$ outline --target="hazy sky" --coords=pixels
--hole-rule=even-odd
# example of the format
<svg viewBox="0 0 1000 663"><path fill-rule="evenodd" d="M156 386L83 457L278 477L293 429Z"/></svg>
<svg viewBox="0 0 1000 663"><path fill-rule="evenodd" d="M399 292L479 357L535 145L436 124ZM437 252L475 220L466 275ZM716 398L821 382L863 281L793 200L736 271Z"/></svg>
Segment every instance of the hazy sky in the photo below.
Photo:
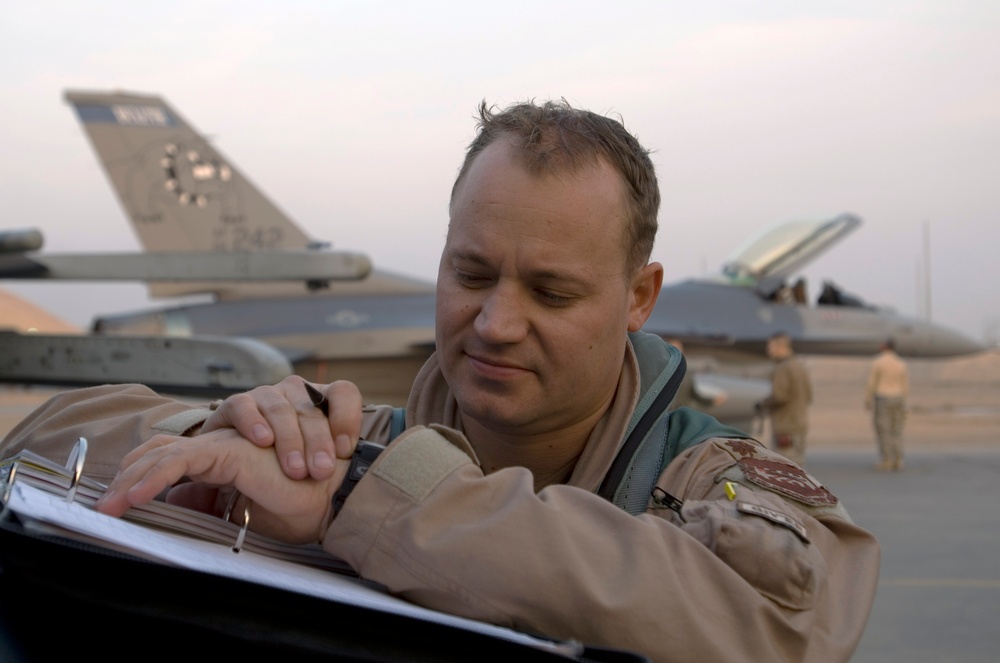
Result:
<svg viewBox="0 0 1000 663"><path fill-rule="evenodd" d="M464 149L474 133L472 115L479 100L498 103L564 97L575 105L619 116L654 154L664 197L654 258L664 263L669 281L711 272L748 237L775 221L851 210L865 219L863 226L807 269L812 297L826 278L867 300L918 316L926 313L921 283L924 224L929 224L933 318L981 339L1000 324L1000 2L959 0L832 2L465 2L49 2L0 4L0 194L6 227L39 226L51 251L134 250L139 247L71 109L60 98L65 89L116 89L161 94L315 238L332 240L337 248L365 251L382 268L433 279L447 223L447 197ZM145 306L144 288L137 285L8 284L4 285L82 325L95 315Z"/></svg>

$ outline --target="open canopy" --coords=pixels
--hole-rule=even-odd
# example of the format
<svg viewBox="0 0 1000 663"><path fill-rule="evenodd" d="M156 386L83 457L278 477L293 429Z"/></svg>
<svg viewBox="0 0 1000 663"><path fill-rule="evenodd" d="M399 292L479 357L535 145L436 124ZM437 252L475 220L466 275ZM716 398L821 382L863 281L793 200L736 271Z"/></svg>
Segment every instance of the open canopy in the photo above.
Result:
<svg viewBox="0 0 1000 663"><path fill-rule="evenodd" d="M777 286L793 273L801 268L861 224L861 218L851 213L843 213L831 219L788 221L770 228L752 238L738 249L724 264L722 270L724 277L731 282L752 285L765 289L769 286Z"/></svg>

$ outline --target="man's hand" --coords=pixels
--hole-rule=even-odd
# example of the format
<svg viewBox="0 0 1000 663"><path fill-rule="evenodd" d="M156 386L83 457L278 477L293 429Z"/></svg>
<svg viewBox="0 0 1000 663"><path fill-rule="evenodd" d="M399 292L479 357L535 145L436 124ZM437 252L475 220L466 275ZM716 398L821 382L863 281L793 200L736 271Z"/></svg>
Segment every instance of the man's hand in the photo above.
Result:
<svg viewBox="0 0 1000 663"><path fill-rule="evenodd" d="M305 382L300 376L290 376L274 386L264 386L227 398L204 423L199 435L225 428L233 428L244 437L260 447L274 446L282 471L292 479L311 478L321 480L331 477L337 465L337 459L349 459L360 435L362 399L357 386L342 380L328 385L314 385L329 400L329 417L314 405L305 387Z"/></svg>
<svg viewBox="0 0 1000 663"><path fill-rule="evenodd" d="M225 505L222 487L234 487L252 501L250 529L274 538L294 543L314 542L321 539L332 516L332 497L346 474L349 460L335 461L331 477L325 480L294 480L284 474L273 451L251 444L234 429L226 428L189 438L159 435L134 450L123 459L117 475L97 505L97 511L119 517L132 506L149 502L171 485L168 501L221 515ZM194 482L173 486L185 476Z"/></svg>

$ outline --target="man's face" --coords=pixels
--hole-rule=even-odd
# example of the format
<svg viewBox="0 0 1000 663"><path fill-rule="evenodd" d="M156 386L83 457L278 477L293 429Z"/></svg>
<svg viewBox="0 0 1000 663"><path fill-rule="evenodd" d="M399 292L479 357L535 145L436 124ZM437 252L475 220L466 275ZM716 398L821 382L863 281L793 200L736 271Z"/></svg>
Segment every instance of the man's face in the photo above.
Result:
<svg viewBox="0 0 1000 663"><path fill-rule="evenodd" d="M781 337L775 337L768 340L766 350L768 357L775 360L782 359L790 353L790 347L788 342Z"/></svg>
<svg viewBox="0 0 1000 663"><path fill-rule="evenodd" d="M535 434L565 428L599 414L609 405L616 388L630 324L637 329L625 264L621 185L611 166L602 163L579 173L535 177L520 166L503 137L479 154L455 192L447 241L440 264L437 284L436 341L442 370L464 414L490 430L519 434Z"/></svg>

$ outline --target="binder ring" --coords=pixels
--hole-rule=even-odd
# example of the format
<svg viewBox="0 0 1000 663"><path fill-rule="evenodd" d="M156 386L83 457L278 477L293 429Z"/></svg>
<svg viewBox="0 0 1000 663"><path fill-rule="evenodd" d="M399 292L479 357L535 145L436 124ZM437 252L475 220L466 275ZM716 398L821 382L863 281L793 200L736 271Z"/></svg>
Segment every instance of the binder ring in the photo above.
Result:
<svg viewBox="0 0 1000 663"><path fill-rule="evenodd" d="M243 520L235 542L232 547L233 553L240 553L247 533L250 520L250 509L253 501L247 498L243 511ZM241 495L240 490L234 490L228 501L223 517L225 521L230 521L230 515L238 500Z"/></svg>
<svg viewBox="0 0 1000 663"><path fill-rule="evenodd" d="M88 448L88 442L86 438L80 437L70 454L66 464L66 469L71 473L70 486L67 492L65 499L67 503L73 503L79 484L83 469Z"/></svg>
<svg viewBox="0 0 1000 663"><path fill-rule="evenodd" d="M9 471L4 480L2 499L3 505L3 511L1 515L6 515L7 511L7 506L13 486L17 471L19 466L17 462L13 462L10 466Z"/></svg>

